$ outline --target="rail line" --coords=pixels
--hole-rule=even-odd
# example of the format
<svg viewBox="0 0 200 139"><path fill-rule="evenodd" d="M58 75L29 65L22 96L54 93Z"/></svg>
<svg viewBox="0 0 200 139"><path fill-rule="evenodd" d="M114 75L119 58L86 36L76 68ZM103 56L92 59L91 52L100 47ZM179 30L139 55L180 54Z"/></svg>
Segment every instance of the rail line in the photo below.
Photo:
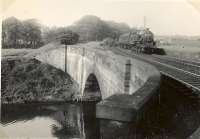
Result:
<svg viewBox="0 0 200 139"><path fill-rule="evenodd" d="M151 57L158 61L163 62L161 63L165 63L172 66L182 69L186 71L188 71L192 73L197 74L197 76L200 76L200 67L198 64L197 66L197 62L195 65L192 61L191 64L189 61L185 62L184 60L169 58L169 57L160 56L156 55L152 55Z"/></svg>
<svg viewBox="0 0 200 139"><path fill-rule="evenodd" d="M118 49L113 49L114 52L125 56L129 55L128 56L136 58L151 64L155 66L161 73L174 79L182 83L191 88L200 92L200 74L198 70L200 68L198 65L190 64L192 63L187 63L186 65L181 62L174 60L173 62L170 58L170 60L165 59L167 58L162 58L149 55L141 54L139 54L125 50L124 50L117 48ZM194 67L198 69L196 69L194 71ZM185 68L186 67L188 68Z"/></svg>
<svg viewBox="0 0 200 139"><path fill-rule="evenodd" d="M187 59L182 59L175 57L171 56L167 56L165 55L161 57L168 59L175 61L174 60L178 61L182 63L188 63L193 65L200 66L200 61L198 62L199 61L195 61ZM160 56L158 55L152 54L155 56Z"/></svg>

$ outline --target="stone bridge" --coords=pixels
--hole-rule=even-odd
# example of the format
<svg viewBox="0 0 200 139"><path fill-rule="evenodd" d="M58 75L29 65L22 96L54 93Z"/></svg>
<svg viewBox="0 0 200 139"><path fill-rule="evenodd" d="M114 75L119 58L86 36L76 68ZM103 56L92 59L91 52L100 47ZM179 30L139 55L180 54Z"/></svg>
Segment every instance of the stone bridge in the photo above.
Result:
<svg viewBox="0 0 200 139"><path fill-rule="evenodd" d="M43 53L36 55L36 59L40 60L42 62L47 63L66 72L75 80L78 85L78 90L79 94L77 96L83 100L98 99L103 100L96 104L96 114L98 118L110 119L124 121L135 121L142 117L146 111L149 107L151 102L159 95L158 91L160 82L160 75L159 71L152 66L139 60L124 56L118 55L111 51L103 48L98 44L100 43L92 42L91 43L66 46L59 44L54 44L59 46L47 50Z"/></svg>

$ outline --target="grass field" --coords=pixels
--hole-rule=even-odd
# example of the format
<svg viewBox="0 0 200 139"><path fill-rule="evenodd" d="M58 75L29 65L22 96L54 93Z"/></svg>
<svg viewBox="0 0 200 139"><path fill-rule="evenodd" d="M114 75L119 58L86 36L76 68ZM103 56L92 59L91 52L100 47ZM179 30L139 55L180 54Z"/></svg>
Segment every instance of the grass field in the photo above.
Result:
<svg viewBox="0 0 200 139"><path fill-rule="evenodd" d="M185 59L190 59L196 61L200 61L200 40L194 40L184 39L180 38L182 39L171 39L169 44L167 45L162 44L158 45L158 47L163 48L166 52L167 55L180 58Z"/></svg>

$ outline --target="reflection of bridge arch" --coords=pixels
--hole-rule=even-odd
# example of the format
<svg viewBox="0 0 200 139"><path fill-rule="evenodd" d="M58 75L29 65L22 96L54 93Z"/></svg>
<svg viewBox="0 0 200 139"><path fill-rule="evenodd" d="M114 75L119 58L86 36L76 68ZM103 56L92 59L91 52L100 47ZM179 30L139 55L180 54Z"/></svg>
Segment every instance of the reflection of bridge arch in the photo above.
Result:
<svg viewBox="0 0 200 139"><path fill-rule="evenodd" d="M101 92L100 88L99 83L96 76L94 74L90 74L87 78L86 80L84 89L83 94L83 101L84 99L88 100L86 99L91 100L101 100Z"/></svg>

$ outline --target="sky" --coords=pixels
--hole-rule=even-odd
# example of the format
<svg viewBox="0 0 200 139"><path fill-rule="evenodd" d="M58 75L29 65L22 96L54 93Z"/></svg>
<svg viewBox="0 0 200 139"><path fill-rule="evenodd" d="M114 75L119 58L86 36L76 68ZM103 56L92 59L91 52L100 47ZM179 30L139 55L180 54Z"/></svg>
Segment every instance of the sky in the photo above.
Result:
<svg viewBox="0 0 200 139"><path fill-rule="evenodd" d="M200 0L2 0L3 4L2 10L3 18L14 16L20 19L24 20L30 18L36 18L40 23L51 27L54 26L67 26L72 24L83 16L86 15L95 15L99 17L104 20L112 20L118 22L123 22L127 23L130 27L142 27L143 23L144 15L146 18L146 26L150 28L155 34L160 35L185 35L189 36L200 35Z"/></svg>

